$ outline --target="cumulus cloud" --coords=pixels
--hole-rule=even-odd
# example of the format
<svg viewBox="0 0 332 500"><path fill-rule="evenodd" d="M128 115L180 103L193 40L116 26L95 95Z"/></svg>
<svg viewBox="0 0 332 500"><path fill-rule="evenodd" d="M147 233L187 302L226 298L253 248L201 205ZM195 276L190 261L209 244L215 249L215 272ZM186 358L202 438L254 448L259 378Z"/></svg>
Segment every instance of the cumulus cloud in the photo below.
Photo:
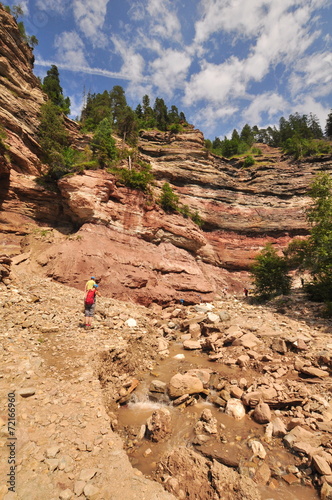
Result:
<svg viewBox="0 0 332 500"><path fill-rule="evenodd" d="M206 100L211 102L220 103L225 102L228 98L243 97L246 93L246 81L244 80L243 63L237 57L232 57L226 62L219 65L203 62L201 71L192 76L190 81L186 84L184 101L188 106L200 100Z"/></svg>
<svg viewBox="0 0 332 500"><path fill-rule="evenodd" d="M57 60L61 63L71 65L74 67L81 66L86 66L87 62L85 56L85 47L83 42L77 32L72 31L70 32L64 32L56 36L54 44L57 52Z"/></svg>
<svg viewBox="0 0 332 500"><path fill-rule="evenodd" d="M226 121L239 113L239 108L236 106L222 106L218 107L208 104L203 109L199 109L194 115L190 117L191 121L200 127L204 129L207 135L213 134L216 124L221 120Z"/></svg>
<svg viewBox="0 0 332 500"><path fill-rule="evenodd" d="M52 12L62 14L66 12L71 8L71 4L70 0L37 0L35 6L36 4L37 9L40 9L41 11Z"/></svg>
<svg viewBox="0 0 332 500"><path fill-rule="evenodd" d="M331 91L332 85L332 52L328 52L326 51L302 58L296 62L294 69L289 81L289 85L291 93L294 96L301 92L308 91L315 97L328 95Z"/></svg>
<svg viewBox="0 0 332 500"><path fill-rule="evenodd" d="M258 126L262 126L262 115L266 114L270 121L277 116L280 116L289 106L288 102L280 95L274 92L266 92L253 98L251 103L244 111L242 116L245 122Z"/></svg>
<svg viewBox="0 0 332 500"><path fill-rule="evenodd" d="M147 0L143 2L133 2L130 11L132 19L136 21L143 21L147 23L148 31L151 38L155 37L166 40L172 40L172 42L181 42L182 38L181 33L181 25L176 12L176 7L171 0Z"/></svg>
<svg viewBox="0 0 332 500"><path fill-rule="evenodd" d="M107 10L107 5L109 0L95 0L92 2L89 0L74 0L72 4L73 8L74 17L82 33L88 38L89 38L95 47L101 47L106 45L106 38L102 31Z"/></svg>
<svg viewBox="0 0 332 500"><path fill-rule="evenodd" d="M130 45L119 37L114 36L112 39L114 46L115 53L121 57L123 62L121 70L121 74L125 75L134 82L140 81L144 79L142 75L143 73L145 64L144 59L140 54L135 51L135 47Z"/></svg>
<svg viewBox="0 0 332 500"><path fill-rule="evenodd" d="M240 39L245 39L247 51L243 51L243 56L232 56L223 60L223 51L219 48L219 64L207 62L206 58L202 58L200 68L186 85L184 99L185 104L190 105L199 101L215 103L234 103L239 99L252 99L248 96L252 82L260 82L270 74L271 70L279 64L283 65L285 73L291 74L293 67L305 67L305 70L294 72L292 80L292 88L298 90L301 85L301 78L306 77L309 87L316 78L327 89L331 81L331 69L328 54L319 65L316 55L309 59L309 65L305 62L304 57L308 49L321 33L310 22L317 7L326 5L326 0L315 0L309 3L305 0L253 0L249 3L236 0L201 0L201 18L196 23L196 32L193 46L198 56L207 55L203 45L208 46L213 36L228 33L234 45L234 52ZM272 89L253 100L244 112L245 116L256 118L254 122L259 121L264 105L269 113L281 111L286 104L286 100L282 98ZM321 72L320 76L315 75L318 64Z"/></svg>
<svg viewBox="0 0 332 500"><path fill-rule="evenodd" d="M169 49L164 51L161 57L154 59L149 66L149 71L151 75L151 80L156 87L169 96L173 93L174 89L183 87L191 61L191 59L185 52Z"/></svg>

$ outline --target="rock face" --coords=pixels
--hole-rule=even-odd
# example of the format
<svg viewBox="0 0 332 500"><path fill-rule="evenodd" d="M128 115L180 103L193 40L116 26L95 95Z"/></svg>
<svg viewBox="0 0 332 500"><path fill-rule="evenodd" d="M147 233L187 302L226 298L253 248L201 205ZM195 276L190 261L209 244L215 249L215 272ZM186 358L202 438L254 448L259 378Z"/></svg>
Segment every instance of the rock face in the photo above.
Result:
<svg viewBox="0 0 332 500"><path fill-rule="evenodd" d="M11 167L22 173L37 175L41 170L42 166L39 158L40 148L36 140L36 134L39 122L38 117L41 105L45 100L45 96L41 89L38 79L33 75L32 70L34 60L32 50L21 38L16 22L13 17L0 6L0 37L1 41L0 52L0 95L1 123L6 130L7 137L6 141L10 146Z"/></svg>
<svg viewBox="0 0 332 500"><path fill-rule="evenodd" d="M319 158L319 162L294 163L283 158L279 152L261 144L262 154L251 169L243 169L241 160L231 161L211 154L205 149L203 134L189 125L180 133L143 131L139 139L139 157L151 165L155 179L152 200L138 191L118 186L113 175L102 170L62 178L58 183L58 192L48 191L35 180L47 167L41 163L41 152L37 136L40 108L46 97L33 73L33 52L20 37L16 21L0 6L0 121L4 130L0 145L0 231L5 235L0 244L0 252L11 256L30 251L30 259L36 262L35 272L59 280L69 285L82 288L87 277L92 273L102 278L103 293L124 300L130 299L147 305L153 301L161 303L180 300L192 303L203 299L212 300L222 289L239 290L253 257L268 241L280 248L285 247L293 236L308 234L303 208L309 203L305 192L315 173L323 168L328 171L332 169L332 157ZM197 210L203 221L202 229L180 214L166 214L156 203L164 183L168 181L183 203L193 212ZM87 141L74 121L66 121L73 148L81 149Z"/></svg>

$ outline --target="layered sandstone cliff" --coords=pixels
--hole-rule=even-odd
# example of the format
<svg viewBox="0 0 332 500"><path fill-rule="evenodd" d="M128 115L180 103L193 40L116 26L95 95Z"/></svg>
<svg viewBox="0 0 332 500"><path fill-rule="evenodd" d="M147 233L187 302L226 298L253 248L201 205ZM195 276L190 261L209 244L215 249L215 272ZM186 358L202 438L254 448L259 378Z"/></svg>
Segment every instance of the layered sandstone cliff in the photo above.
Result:
<svg viewBox="0 0 332 500"><path fill-rule="evenodd" d="M151 165L154 176L153 197L148 199L140 192L118 185L113 175L102 170L61 178L56 191L48 191L35 181L46 167L41 161L41 152L37 137L40 107L46 98L33 71L33 56L30 48L21 40L15 20L0 7L0 121L6 136L0 142L0 252L12 256L24 254L16 259L36 272L80 288L91 273L101 276L104 294L148 304L152 301L165 302L182 299L191 302L213 298L223 288L241 287L245 273L256 254L268 240L281 249L296 235L305 235L308 231L304 210L309 200L306 194L308 186L317 170L332 170L332 157L320 158L319 162L296 163L283 158L278 151L262 146L263 152L253 167L244 169L241 160L231 161L212 155L205 149L203 133L190 126L178 134L157 131L141 132L138 145L140 157ZM156 203L163 184L167 180L180 197L181 203L198 212L203 221L202 229L180 214L166 214ZM88 139L80 134L78 125L74 121L66 120L73 147L82 148Z"/></svg>

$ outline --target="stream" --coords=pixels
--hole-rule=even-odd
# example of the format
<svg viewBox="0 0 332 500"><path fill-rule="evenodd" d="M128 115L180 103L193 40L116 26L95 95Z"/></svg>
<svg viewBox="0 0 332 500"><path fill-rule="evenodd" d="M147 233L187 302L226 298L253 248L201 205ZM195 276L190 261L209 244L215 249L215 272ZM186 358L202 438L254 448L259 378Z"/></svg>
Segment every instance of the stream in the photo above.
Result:
<svg viewBox="0 0 332 500"><path fill-rule="evenodd" d="M152 393L148 390L152 380L158 380L167 384L175 373L184 373L191 369L209 369L217 374L219 378L235 385L244 376L249 385L260 375L256 372L209 361L206 355L200 351L184 350L181 344L175 344L169 349L170 355L159 363L153 371L145 375L128 403L119 407L117 416L121 435L124 436L126 449L132 465L138 469L145 475L153 478L158 463L164 454L179 446L189 446L199 452L200 446L196 445L194 427L199 420L204 409L208 408L218 423L218 434L212 441L213 450L221 448L223 456L237 460L240 465L237 469L252 476L261 460L257 457L253 457L252 449L248 446L248 441L253 439L261 442L267 453L265 461L272 473L272 480L266 485L258 485L262 500L316 500L320 498L306 474L299 474L302 479L297 478L296 473L309 466L302 464L301 458L289 452L284 446L280 438L267 439L265 435L265 426L254 422L247 413L241 420L236 420L212 403L211 399L216 392L214 388L210 388L207 395L197 397L192 405L181 407L174 407L167 395ZM171 412L172 434L168 439L156 442L144 438L145 424L154 411L165 406ZM185 357L179 360L179 355Z"/></svg>

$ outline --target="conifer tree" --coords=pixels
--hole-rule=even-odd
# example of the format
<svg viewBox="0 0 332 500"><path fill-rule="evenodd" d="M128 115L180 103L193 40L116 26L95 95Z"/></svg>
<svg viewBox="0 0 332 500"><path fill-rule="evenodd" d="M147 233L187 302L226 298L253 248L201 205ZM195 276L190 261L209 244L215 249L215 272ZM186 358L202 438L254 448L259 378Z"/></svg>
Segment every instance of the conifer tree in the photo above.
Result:
<svg viewBox="0 0 332 500"><path fill-rule="evenodd" d="M68 115L70 112L70 101L69 96L65 98L63 94L63 90L60 84L60 79L58 69L56 65L52 65L43 81L42 87L44 91L48 96L52 102L62 110L64 114Z"/></svg>

